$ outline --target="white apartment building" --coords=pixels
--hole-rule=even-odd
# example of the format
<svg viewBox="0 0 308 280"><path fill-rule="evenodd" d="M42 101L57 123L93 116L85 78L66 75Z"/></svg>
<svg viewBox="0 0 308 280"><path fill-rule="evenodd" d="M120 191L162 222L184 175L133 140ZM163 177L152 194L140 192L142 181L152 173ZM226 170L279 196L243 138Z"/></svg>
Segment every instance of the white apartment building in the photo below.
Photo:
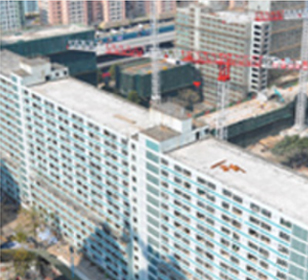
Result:
<svg viewBox="0 0 308 280"><path fill-rule="evenodd" d="M26 59L7 51L1 51L2 65L0 78L1 146L1 191L23 205L35 205L47 219L55 217L52 224L63 238L109 274L110 279L121 280L284 280L308 280L308 179L280 166L271 163L248 153L239 147L211 138L206 123L195 122L182 108L166 103L146 109L131 103L67 76L67 70L42 59Z"/></svg>

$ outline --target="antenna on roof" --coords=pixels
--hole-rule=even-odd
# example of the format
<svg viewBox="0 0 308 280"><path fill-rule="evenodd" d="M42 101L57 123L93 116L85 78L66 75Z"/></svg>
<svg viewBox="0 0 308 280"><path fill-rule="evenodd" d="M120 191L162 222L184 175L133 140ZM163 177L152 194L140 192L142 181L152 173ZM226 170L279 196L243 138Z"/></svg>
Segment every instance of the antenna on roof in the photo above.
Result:
<svg viewBox="0 0 308 280"><path fill-rule="evenodd" d="M151 55L152 77L152 92L151 99L153 103L158 104L159 104L161 100L160 89L160 85L159 68L158 63L159 51L159 47L157 43L157 17L156 0L152 0L150 3L151 7L151 36L152 42Z"/></svg>

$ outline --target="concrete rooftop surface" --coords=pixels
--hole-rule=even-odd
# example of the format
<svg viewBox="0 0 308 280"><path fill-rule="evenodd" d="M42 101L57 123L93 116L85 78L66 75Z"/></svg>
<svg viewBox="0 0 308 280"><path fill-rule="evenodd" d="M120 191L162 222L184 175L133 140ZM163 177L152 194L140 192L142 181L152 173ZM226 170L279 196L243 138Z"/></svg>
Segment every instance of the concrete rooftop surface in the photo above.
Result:
<svg viewBox="0 0 308 280"><path fill-rule="evenodd" d="M107 92L96 89L95 87L80 81L73 78L66 78L61 80L53 81L31 87L34 92L40 93L59 104L76 111L94 120L98 123L104 125L113 129L120 133L130 136L154 125L150 122L150 118L148 110L141 107Z"/></svg>
<svg viewBox="0 0 308 280"><path fill-rule="evenodd" d="M7 50L1 50L0 53L0 73L8 77L10 77L10 74L13 72L20 70L20 62L25 58L15 53L11 52Z"/></svg>
<svg viewBox="0 0 308 280"><path fill-rule="evenodd" d="M251 154L244 150L231 144L211 138L204 140L174 151L168 154L171 157L202 173L207 174L219 181L265 204L270 206L283 213L308 225L308 178L300 175L286 168L276 165L256 156ZM210 168L215 164L223 160L227 161L223 164L227 166L233 164L238 166L245 171L235 171L231 169L225 172L221 167Z"/></svg>

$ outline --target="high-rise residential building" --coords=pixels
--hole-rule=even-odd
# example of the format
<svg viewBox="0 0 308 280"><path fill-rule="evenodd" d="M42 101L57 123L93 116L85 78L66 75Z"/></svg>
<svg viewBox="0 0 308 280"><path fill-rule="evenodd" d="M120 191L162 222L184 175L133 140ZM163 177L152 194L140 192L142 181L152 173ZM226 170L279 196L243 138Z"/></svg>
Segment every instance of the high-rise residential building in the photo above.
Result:
<svg viewBox="0 0 308 280"><path fill-rule="evenodd" d="M95 1L87 1L87 8L88 20L88 24L100 24L103 20L104 19L103 14L103 4L101 0L97 0Z"/></svg>
<svg viewBox="0 0 308 280"><path fill-rule="evenodd" d="M23 3L24 7L24 11L25 15L30 14L38 13L39 12L38 5L38 1L26 0L24 0Z"/></svg>
<svg viewBox="0 0 308 280"><path fill-rule="evenodd" d="M21 1L7 0L2 0L4 1L0 1L0 29L1 33L4 33L12 31L20 30L24 24L25 22L23 6L23 4Z"/></svg>
<svg viewBox="0 0 308 280"><path fill-rule="evenodd" d="M142 1L125 1L126 3L126 16L129 18L135 18L147 16L150 16L151 12L151 1L146 1L140 0ZM174 0L157 0L156 2L155 0L156 8L156 13L159 18L174 16L176 11L176 1Z"/></svg>
<svg viewBox="0 0 308 280"><path fill-rule="evenodd" d="M272 164L237 147L211 138L207 124L197 123L182 109L173 104L165 103L145 109L67 76L67 70L58 65L53 65L41 58L26 59L8 51L1 51L0 93L1 119L1 192L24 205L33 205L49 220L54 229L78 251L107 272L110 279L121 280L224 280L308 280L308 274L308 187L308 179L278 165Z"/></svg>
<svg viewBox="0 0 308 280"><path fill-rule="evenodd" d="M250 14L242 9L228 10L220 3L215 2L213 7L202 3L195 3L186 8L178 8L176 22L176 46L182 49L198 51L204 51L215 54L224 53L230 53L249 56L256 55L267 55L269 52L269 34L270 23L266 22L256 22L252 20ZM235 102L243 99L247 96L248 92L259 92L265 90L267 83L267 69L263 70L256 68L232 67L231 72L230 95L229 93L230 102ZM216 65L205 64L199 66L204 84L203 89L204 99L210 106L216 105L218 69Z"/></svg>
<svg viewBox="0 0 308 280"><path fill-rule="evenodd" d="M145 1L139 0L140 1L135 1L131 0L133 1L125 1L126 13L126 17L132 19L146 16L147 13L146 8Z"/></svg>
<svg viewBox="0 0 308 280"><path fill-rule="evenodd" d="M104 17L103 19L104 23L109 24L109 23L120 22L126 19L125 8L125 0L102 0L103 6L103 11Z"/></svg>
<svg viewBox="0 0 308 280"><path fill-rule="evenodd" d="M170 15L175 15L176 9L176 0L157 0L159 1L155 1L156 9L156 13L158 17L162 17ZM149 15L151 12L151 1L145 1L146 9L146 13Z"/></svg>
<svg viewBox="0 0 308 280"><path fill-rule="evenodd" d="M84 1L77 0L61 1L57 1L39 0L39 6L41 21L42 24L49 25L58 25L62 24L66 25L75 23L88 24L87 1L83 0Z"/></svg>

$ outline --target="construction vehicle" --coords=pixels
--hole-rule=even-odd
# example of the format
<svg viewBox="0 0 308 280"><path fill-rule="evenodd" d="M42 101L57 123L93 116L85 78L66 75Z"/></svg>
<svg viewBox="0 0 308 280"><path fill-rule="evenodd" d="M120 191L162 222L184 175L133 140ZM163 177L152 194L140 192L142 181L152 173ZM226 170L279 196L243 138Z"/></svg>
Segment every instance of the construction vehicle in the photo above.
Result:
<svg viewBox="0 0 308 280"><path fill-rule="evenodd" d="M274 94L278 97L280 102L282 103L286 102L285 101L282 95L278 90L276 87L274 90Z"/></svg>

